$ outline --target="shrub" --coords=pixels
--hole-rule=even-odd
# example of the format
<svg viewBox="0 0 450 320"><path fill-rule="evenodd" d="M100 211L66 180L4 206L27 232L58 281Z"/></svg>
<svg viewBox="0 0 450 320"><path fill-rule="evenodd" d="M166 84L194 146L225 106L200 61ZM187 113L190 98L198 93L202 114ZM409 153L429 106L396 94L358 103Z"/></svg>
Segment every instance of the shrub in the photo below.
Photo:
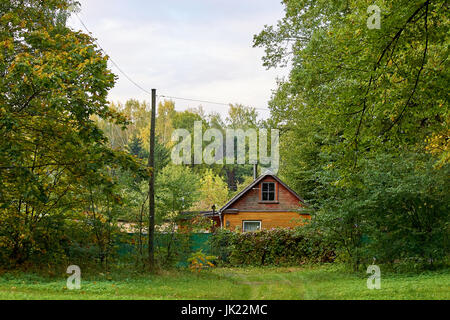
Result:
<svg viewBox="0 0 450 320"><path fill-rule="evenodd" d="M321 230L326 238L336 241L338 249L337 254L342 261L352 265L355 270L372 262L375 257L378 264L394 264L405 263L415 265L421 265L425 268L434 268L448 260L450 247L449 228L450 197L448 198L450 165L446 165L436 169L433 161L424 156L406 153L401 158L387 155L380 155L373 159L361 160L362 166L360 172L354 174L350 180L343 183L331 183L341 178L334 176L328 177L328 199L323 201L320 207L313 216L312 225Z"/></svg>
<svg viewBox="0 0 450 320"><path fill-rule="evenodd" d="M217 229L214 234L210 238L210 242L211 252L218 257L219 263L228 264L230 255L232 252L235 239L239 234L225 229Z"/></svg>
<svg viewBox="0 0 450 320"><path fill-rule="evenodd" d="M247 233L238 233L221 230L214 234L211 241L213 252L217 253L222 263L227 263L235 266L250 265L254 266L275 265L293 265L309 263L322 263L335 261L334 248L330 243L325 243L321 238L319 234L304 227L294 229L276 229Z"/></svg>
<svg viewBox="0 0 450 320"><path fill-rule="evenodd" d="M191 254L191 256L188 260L189 264L189 268L193 271L197 272L201 272L202 270L215 267L214 260L217 260L217 257L213 256L208 256L204 254L202 250L196 252Z"/></svg>

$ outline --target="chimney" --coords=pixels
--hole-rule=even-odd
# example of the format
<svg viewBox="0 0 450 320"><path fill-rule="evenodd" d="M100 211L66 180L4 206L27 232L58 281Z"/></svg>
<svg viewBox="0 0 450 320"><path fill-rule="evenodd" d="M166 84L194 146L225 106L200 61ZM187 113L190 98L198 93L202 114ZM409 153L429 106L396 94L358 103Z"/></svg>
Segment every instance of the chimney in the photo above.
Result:
<svg viewBox="0 0 450 320"><path fill-rule="evenodd" d="M254 180L257 180L258 176L258 164L254 164Z"/></svg>

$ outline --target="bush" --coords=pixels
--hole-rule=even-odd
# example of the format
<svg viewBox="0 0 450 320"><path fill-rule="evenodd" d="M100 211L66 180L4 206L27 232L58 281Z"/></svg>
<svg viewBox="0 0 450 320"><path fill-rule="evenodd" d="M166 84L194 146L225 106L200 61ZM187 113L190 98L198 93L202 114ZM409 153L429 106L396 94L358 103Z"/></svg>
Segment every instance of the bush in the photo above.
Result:
<svg viewBox="0 0 450 320"><path fill-rule="evenodd" d="M197 273L202 271L203 270L216 267L215 266L214 261L218 258L214 256L208 256L204 254L202 250L199 250L198 252L192 253L190 258L188 259L189 265L190 270Z"/></svg>
<svg viewBox="0 0 450 320"><path fill-rule="evenodd" d="M449 232L450 228L449 220L450 202L448 195L450 166L446 165L436 169L433 161L424 156L406 154L401 158L384 155L362 161L363 165L360 172L352 176L352 180L340 183L330 183L334 180L338 181L337 177L329 178L328 197L314 215L312 225L321 230L325 237L337 243L337 254L342 261L352 265L355 270L372 262L375 257L378 264L394 264L405 263L413 265L421 265L425 268L434 268L448 260L450 244Z"/></svg>
<svg viewBox="0 0 450 320"><path fill-rule="evenodd" d="M310 263L323 263L335 261L334 248L330 243L325 243L318 234L304 227L293 229L276 229L247 233L239 233L223 230L217 231L213 236L211 240L213 251L219 258L221 262L235 266L252 265L250 266L281 265L294 265Z"/></svg>
<svg viewBox="0 0 450 320"><path fill-rule="evenodd" d="M230 255L232 252L235 239L239 234L225 229L217 229L215 233L211 236L209 242L210 242L211 252L218 257L218 262L224 264L228 264Z"/></svg>

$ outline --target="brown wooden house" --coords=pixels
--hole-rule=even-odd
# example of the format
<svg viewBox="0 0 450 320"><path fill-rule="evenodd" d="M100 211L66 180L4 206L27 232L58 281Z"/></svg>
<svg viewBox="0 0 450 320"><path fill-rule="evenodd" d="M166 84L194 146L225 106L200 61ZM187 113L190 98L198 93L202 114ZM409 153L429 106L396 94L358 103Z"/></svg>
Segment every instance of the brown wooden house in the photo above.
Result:
<svg viewBox="0 0 450 320"><path fill-rule="evenodd" d="M303 211L306 205L303 199L298 195L276 176L272 174L265 174L258 178L251 184L227 203L224 207L219 210L216 217L222 227L231 230L241 230L245 232L276 228L286 228L304 225L306 221L311 219L311 216Z"/></svg>

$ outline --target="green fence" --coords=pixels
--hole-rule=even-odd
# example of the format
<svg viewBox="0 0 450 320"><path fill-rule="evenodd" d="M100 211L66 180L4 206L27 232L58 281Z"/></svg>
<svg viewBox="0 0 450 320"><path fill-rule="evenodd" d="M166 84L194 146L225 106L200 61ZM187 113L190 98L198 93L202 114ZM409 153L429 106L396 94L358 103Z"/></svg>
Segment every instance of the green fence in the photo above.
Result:
<svg viewBox="0 0 450 320"><path fill-rule="evenodd" d="M183 251L186 253L182 255L178 264L180 266L187 266L187 260L192 253L201 250L206 254L211 254L211 249L209 240L212 235L213 234L199 233L190 234L187 248ZM120 239L117 241L118 251L119 256L122 258L132 254L136 254L138 235L134 234L128 234L126 235L122 235ZM164 248L171 242L172 234L155 234L155 245L157 249ZM145 238L143 246L144 250L147 250L147 239ZM179 245L176 241L171 243L174 248Z"/></svg>
<svg viewBox="0 0 450 320"><path fill-rule="evenodd" d="M211 248L209 242L209 240L212 235L213 234L201 233L196 233L198 234L193 234L192 233L190 243L191 241L191 250L194 252L201 250L206 253L209 254L211 253Z"/></svg>

